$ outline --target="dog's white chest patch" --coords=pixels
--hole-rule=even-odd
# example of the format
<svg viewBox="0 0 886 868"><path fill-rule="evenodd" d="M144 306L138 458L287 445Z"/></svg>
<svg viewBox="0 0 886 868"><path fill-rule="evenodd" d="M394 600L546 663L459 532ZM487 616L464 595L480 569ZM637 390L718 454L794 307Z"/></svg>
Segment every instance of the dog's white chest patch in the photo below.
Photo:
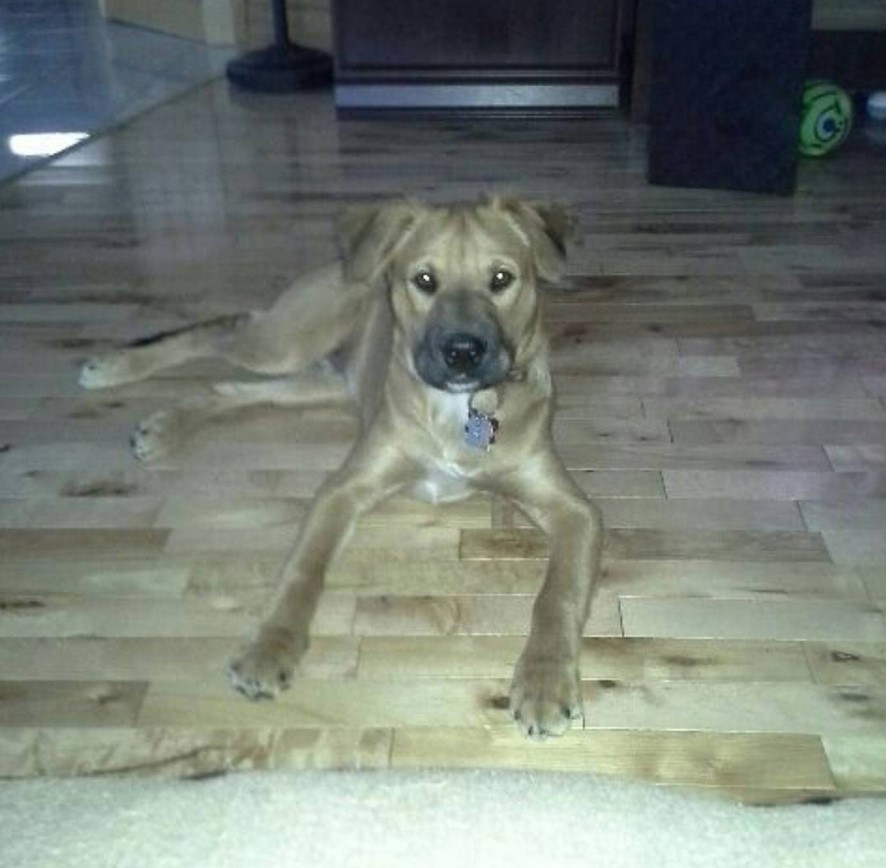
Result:
<svg viewBox="0 0 886 868"><path fill-rule="evenodd" d="M453 429L460 431L468 418L470 393L453 393L436 390L433 394L433 404L434 420L441 430Z"/></svg>
<svg viewBox="0 0 886 868"><path fill-rule="evenodd" d="M472 493L472 489L467 479L463 476L449 474L442 469L430 468L425 476L413 485L411 492L412 496L418 500L434 504L461 500L467 497Z"/></svg>
<svg viewBox="0 0 886 868"><path fill-rule="evenodd" d="M419 499L435 503L457 500L467 497L472 492L471 477L478 471L471 461L464 461L465 455L464 429L469 412L469 395L465 393L449 393L441 391L433 395L433 427L438 434L439 452L426 467L426 475L413 487L413 495Z"/></svg>

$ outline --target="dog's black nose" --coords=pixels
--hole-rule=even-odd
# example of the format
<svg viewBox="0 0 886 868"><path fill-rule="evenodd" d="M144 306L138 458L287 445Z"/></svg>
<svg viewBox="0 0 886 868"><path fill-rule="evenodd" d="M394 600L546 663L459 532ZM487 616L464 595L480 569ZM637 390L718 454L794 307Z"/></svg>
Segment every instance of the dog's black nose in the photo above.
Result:
<svg viewBox="0 0 886 868"><path fill-rule="evenodd" d="M467 374L473 372L481 363L486 353L486 342L477 336L466 333L456 333L447 336L441 343L441 350L443 358L449 370L456 374Z"/></svg>

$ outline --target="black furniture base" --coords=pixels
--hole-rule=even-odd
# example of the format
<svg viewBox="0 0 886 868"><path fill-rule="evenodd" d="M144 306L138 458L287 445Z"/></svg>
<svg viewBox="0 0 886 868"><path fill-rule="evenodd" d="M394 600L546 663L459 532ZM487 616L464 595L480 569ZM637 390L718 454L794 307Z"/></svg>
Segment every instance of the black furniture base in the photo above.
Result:
<svg viewBox="0 0 886 868"><path fill-rule="evenodd" d="M332 58L325 52L291 44L281 45L274 44L265 49L251 52L229 62L226 68L227 77L234 84L247 90L279 93L328 86L332 80Z"/></svg>

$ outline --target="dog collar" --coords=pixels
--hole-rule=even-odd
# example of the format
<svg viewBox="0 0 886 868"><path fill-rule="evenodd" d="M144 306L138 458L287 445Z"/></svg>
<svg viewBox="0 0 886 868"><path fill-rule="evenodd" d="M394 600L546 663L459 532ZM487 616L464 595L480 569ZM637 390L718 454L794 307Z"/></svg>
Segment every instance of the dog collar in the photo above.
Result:
<svg viewBox="0 0 886 868"><path fill-rule="evenodd" d="M486 452L495 443L500 424L494 413L498 406L498 395L495 389L485 389L471 394L468 403L468 415L464 428L464 442L470 448Z"/></svg>

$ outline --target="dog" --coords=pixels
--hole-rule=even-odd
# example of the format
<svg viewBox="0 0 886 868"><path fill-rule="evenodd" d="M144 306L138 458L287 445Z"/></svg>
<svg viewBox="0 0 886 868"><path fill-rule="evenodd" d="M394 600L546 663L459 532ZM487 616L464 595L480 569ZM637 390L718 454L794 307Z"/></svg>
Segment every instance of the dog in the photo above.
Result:
<svg viewBox="0 0 886 868"><path fill-rule="evenodd" d="M469 204L433 206L405 199L347 209L340 221L341 262L300 279L266 311L228 316L141 340L84 364L79 381L85 388L100 388L140 380L159 370L196 358L215 357L275 379L248 384L220 384L212 395L148 417L131 437L135 456L146 461L164 454L202 421L230 409L262 403L299 406L333 397L357 401L362 431L346 461L319 489L292 551L281 570L279 596L251 642L227 667L231 685L251 699L272 698L291 685L294 670L305 650L327 567L345 542L359 517L396 492L435 502L458 500L480 490L511 501L545 533L551 547L547 572L533 607L528 639L516 664L509 698L510 712L525 736L538 739L561 734L583 715L579 671L581 639L600 559L602 528L599 512L576 485L554 451L551 432L553 393L538 294L539 283L556 281L563 273L571 219L560 206L492 196Z"/></svg>

